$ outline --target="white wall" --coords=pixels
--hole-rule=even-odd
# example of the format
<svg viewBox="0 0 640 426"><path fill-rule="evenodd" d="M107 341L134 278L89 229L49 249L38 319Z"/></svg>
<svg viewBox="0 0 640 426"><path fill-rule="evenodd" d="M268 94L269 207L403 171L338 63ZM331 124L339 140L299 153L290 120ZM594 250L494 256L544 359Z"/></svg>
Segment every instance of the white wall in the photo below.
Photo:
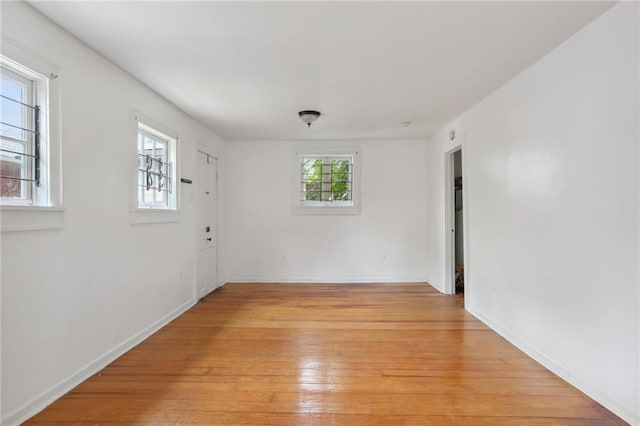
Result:
<svg viewBox="0 0 640 426"><path fill-rule="evenodd" d="M10 424L29 416L131 344L139 337L195 301L195 272L194 185L182 185L182 209L178 223L133 225L130 221L131 155L135 155L136 134L130 111L133 107L179 133L182 176L196 179L196 145L203 145L220 156L224 148L221 140L134 79L105 60L23 3L3 2L2 7L2 33L59 66L62 72L62 135L65 226L59 230L2 233L2 424Z"/></svg>
<svg viewBox="0 0 640 426"><path fill-rule="evenodd" d="M316 282L424 281L427 238L425 213L427 204L425 186L426 174L424 162L426 151L426 141L359 141L361 177L361 215L292 215L293 187L293 174L296 146L323 146L313 142L286 142L270 141L234 142L228 145L226 153L227 175L226 231L228 236L224 256L228 281ZM350 142L325 142L325 146L355 146Z"/></svg>
<svg viewBox="0 0 640 426"><path fill-rule="evenodd" d="M639 423L638 402L638 286L639 177L638 142L638 4L620 3L434 136L428 147L430 205L428 219L429 243L428 272L432 283L442 289L444 284L443 253L443 154L460 142L463 147L467 256L466 305L469 310L542 363L633 424ZM455 128L459 137L453 144L447 140L448 129Z"/></svg>

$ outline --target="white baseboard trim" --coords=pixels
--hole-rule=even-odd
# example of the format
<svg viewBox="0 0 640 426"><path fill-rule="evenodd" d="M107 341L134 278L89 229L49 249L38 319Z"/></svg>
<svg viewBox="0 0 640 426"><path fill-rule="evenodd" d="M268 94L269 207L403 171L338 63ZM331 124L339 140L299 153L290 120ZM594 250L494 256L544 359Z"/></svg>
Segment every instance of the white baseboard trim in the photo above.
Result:
<svg viewBox="0 0 640 426"><path fill-rule="evenodd" d="M25 403L2 418L1 424L5 426L19 425L40 412L56 400L121 356L190 308L196 303L196 299L190 299L160 319L91 362L61 381Z"/></svg>
<svg viewBox="0 0 640 426"><path fill-rule="evenodd" d="M467 304L466 309L470 313L530 357L559 377L602 405L627 422L632 425L640 425L640 419L634 409L629 407L624 406L608 397L576 377L571 375L571 370L540 351L530 346L501 326L489 316L484 313L473 306Z"/></svg>
<svg viewBox="0 0 640 426"><path fill-rule="evenodd" d="M308 284L355 284L378 283L427 283L426 279L422 277L417 278L413 277L400 278L396 277L391 278L387 277L353 278L326 279L322 278L311 278L307 277L297 278L291 278L239 277L235 277L225 281L228 283L284 283L289 284L293 283Z"/></svg>
<svg viewBox="0 0 640 426"><path fill-rule="evenodd" d="M203 290L202 291L198 290L197 293L197 300L199 300L210 294L212 292L222 287L227 283L225 282L223 283L217 284L214 288Z"/></svg>
<svg viewBox="0 0 640 426"><path fill-rule="evenodd" d="M445 293L444 289L444 285L437 284L430 281L427 281L428 285L429 284L435 289L444 295Z"/></svg>

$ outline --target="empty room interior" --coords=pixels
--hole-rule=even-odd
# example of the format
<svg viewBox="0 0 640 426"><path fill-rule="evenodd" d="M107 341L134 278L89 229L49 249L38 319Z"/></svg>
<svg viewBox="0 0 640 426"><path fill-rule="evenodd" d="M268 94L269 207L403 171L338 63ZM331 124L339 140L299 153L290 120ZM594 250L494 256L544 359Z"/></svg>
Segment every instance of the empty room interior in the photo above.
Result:
<svg viewBox="0 0 640 426"><path fill-rule="evenodd" d="M640 133L640 4L634 2L569 1L565 2L358 2L1 1L0 163L1 353L0 424L32 424L477 425L640 425Z"/></svg>

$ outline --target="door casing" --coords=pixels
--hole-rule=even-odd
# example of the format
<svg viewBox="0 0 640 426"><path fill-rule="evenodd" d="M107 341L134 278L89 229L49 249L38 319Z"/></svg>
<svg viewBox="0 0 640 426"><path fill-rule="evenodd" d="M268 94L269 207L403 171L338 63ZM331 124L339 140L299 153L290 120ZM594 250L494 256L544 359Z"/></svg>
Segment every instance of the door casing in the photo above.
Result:
<svg viewBox="0 0 640 426"><path fill-rule="evenodd" d="M455 199L454 154L463 148L459 145L444 154L444 233L443 237L444 243L444 257L445 279L444 294L455 294L455 214L454 201ZM465 251L465 279L466 277L466 249ZM463 221L466 213L463 209ZM463 191L463 201L465 195ZM464 174L464 166L463 168L463 176Z"/></svg>

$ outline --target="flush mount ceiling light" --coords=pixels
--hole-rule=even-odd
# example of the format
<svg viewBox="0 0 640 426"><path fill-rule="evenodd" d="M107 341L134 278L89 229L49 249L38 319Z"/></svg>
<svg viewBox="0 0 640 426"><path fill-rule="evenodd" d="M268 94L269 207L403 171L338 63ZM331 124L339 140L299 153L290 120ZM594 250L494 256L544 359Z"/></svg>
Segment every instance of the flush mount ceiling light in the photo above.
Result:
<svg viewBox="0 0 640 426"><path fill-rule="evenodd" d="M320 112L311 110L303 110L305 111L300 111L298 114L301 120L307 124L309 128L310 127L312 122L313 122L319 118L321 114Z"/></svg>

